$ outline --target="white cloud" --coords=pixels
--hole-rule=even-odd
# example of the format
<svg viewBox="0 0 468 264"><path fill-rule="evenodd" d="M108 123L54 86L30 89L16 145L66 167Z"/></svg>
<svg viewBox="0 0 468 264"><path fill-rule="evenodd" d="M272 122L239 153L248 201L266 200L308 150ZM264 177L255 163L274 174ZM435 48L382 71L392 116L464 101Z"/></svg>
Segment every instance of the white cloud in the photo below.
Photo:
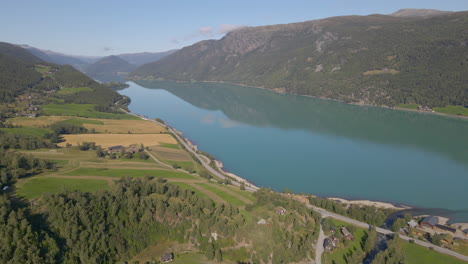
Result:
<svg viewBox="0 0 468 264"><path fill-rule="evenodd" d="M227 24L221 24L218 29L217 32L217 34L223 34L228 33L237 29L243 28L247 26L243 25L239 25Z"/></svg>
<svg viewBox="0 0 468 264"><path fill-rule="evenodd" d="M213 35L213 28L208 26L209 27L202 27L198 29L198 34L205 37L212 37Z"/></svg>
<svg viewBox="0 0 468 264"><path fill-rule="evenodd" d="M200 38L211 38L216 36L219 35L225 34L234 30L235 30L246 27L245 25L222 24L221 24L216 31L213 27L209 26L202 27L198 28L195 32L182 38L172 38L171 41L174 44L178 44L182 42L185 42Z"/></svg>

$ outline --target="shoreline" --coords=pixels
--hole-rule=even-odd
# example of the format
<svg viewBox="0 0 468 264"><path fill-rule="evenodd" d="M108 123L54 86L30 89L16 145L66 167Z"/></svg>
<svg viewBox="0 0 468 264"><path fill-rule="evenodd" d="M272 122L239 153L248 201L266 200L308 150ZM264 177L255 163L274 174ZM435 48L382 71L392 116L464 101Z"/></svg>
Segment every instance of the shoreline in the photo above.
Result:
<svg viewBox="0 0 468 264"><path fill-rule="evenodd" d="M210 81L206 80L198 81L184 81L180 80L158 79L140 79L134 78L136 79L127 79L132 82L137 80L150 81L170 81L178 83L211 83L228 84L235 85L243 87L255 88L264 90L272 92L279 94L286 94L319 99L333 101L345 104L359 106L367 106L401 111L418 113L421 114L428 114L440 116L449 117L468 120L468 116L458 115L454 115L436 112L423 111L419 110L406 108L396 107L392 107L384 105L379 105L364 103L354 102L348 103L341 100L337 99L328 98L319 96L305 95L289 92L286 91L286 88L267 88L260 86L255 86L236 83L223 81Z"/></svg>
<svg viewBox="0 0 468 264"><path fill-rule="evenodd" d="M355 199L357 200L334 197L323 197L325 198L347 204L354 204L368 206L373 206L386 209L392 209L400 211L403 210L414 209L414 207L402 204L396 204L389 202L366 200L368 199ZM251 182L237 175L224 170L222 161L218 160L215 157L214 162L216 169L227 177L231 178L240 183L244 183L246 187L250 187L251 191L255 191L261 188ZM182 132L172 127L166 123L160 123L156 121L158 123L162 126L171 129L181 137L189 146L189 147L199 155L206 158L206 157L198 153L199 150L197 145L192 142L191 140L184 136ZM443 115L449 117L455 117L468 119L468 117L463 117L438 113L435 113L416 110L400 108L392 108L395 110L407 111L440 115ZM200 82L215 83L223 83L267 90L276 93L281 93L273 90L261 87L255 87L226 82L204 81ZM138 117L144 120L151 120L144 116L123 110L127 113ZM329 100L346 103L338 100L304 95L297 95L314 98ZM468 228L468 223L462 222L454 223L451 225L460 225ZM435 215L446 222L450 222L450 218L438 215ZM371 105L366 106L380 107L380 106ZM393 109L389 107L381 107L383 108ZM314 194L309 193L307 194L315 196ZM358 105L365 106L362 103ZM298 94L288 93L291 94L296 95ZM201 158L198 157L201 162ZM287 93L285 92L281 94Z"/></svg>

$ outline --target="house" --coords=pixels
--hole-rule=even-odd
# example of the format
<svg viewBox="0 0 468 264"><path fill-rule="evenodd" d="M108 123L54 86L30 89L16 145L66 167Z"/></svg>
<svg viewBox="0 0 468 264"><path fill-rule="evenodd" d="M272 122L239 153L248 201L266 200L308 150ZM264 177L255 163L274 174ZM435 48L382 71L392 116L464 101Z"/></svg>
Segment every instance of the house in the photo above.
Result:
<svg viewBox="0 0 468 264"><path fill-rule="evenodd" d="M455 234L456 233L456 229L451 227L437 224L436 223L435 227L442 230L450 232Z"/></svg>
<svg viewBox="0 0 468 264"><path fill-rule="evenodd" d="M118 146L112 146L108 148L108 150L109 154L120 153L125 152L125 147L121 145L116 145Z"/></svg>
<svg viewBox="0 0 468 264"><path fill-rule="evenodd" d="M174 257L174 254L172 253L168 253L166 254L161 257L161 261L164 263L170 262L173 261Z"/></svg>
<svg viewBox="0 0 468 264"><path fill-rule="evenodd" d="M142 151L143 149L140 144L132 144L127 148L126 152L133 153L138 153Z"/></svg>
<svg viewBox="0 0 468 264"><path fill-rule="evenodd" d="M421 221L420 225L424 227L432 228L432 230L435 226L435 225L439 223L439 218L435 216L427 216Z"/></svg>
<svg viewBox="0 0 468 264"><path fill-rule="evenodd" d="M263 225L267 224L266 220L264 219L262 219L258 221L257 224L259 225Z"/></svg>
<svg viewBox="0 0 468 264"><path fill-rule="evenodd" d="M419 224L413 219L411 219L408 223L407 221L408 226L412 228L416 228Z"/></svg>
<svg viewBox="0 0 468 264"><path fill-rule="evenodd" d="M346 227L341 227L340 229L345 239L349 240L353 240L354 238L354 236L348 231Z"/></svg>
<svg viewBox="0 0 468 264"><path fill-rule="evenodd" d="M280 215L284 215L286 213L286 209L282 207L275 207L275 212Z"/></svg>
<svg viewBox="0 0 468 264"><path fill-rule="evenodd" d="M324 246L325 251L329 252L334 248L333 241L329 238L325 238L323 246Z"/></svg>
<svg viewBox="0 0 468 264"><path fill-rule="evenodd" d="M468 229L465 229L462 231L467 238L468 236Z"/></svg>

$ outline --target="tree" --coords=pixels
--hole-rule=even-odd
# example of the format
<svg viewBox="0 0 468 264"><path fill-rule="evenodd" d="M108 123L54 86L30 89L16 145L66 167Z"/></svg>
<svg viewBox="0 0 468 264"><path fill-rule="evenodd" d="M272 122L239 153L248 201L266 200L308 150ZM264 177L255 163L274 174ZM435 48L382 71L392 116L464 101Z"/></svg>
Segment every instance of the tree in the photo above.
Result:
<svg viewBox="0 0 468 264"><path fill-rule="evenodd" d="M364 243L363 247L363 251L366 253L368 253L374 248L378 238L378 234L376 231L375 227L373 227L367 232L367 236Z"/></svg>
<svg viewBox="0 0 468 264"><path fill-rule="evenodd" d="M242 181L240 185L240 190L246 190L245 185L244 181L243 183Z"/></svg>
<svg viewBox="0 0 468 264"><path fill-rule="evenodd" d="M208 259L209 260L213 260L215 257L215 249L213 244L211 243L209 244L208 244L205 254L205 255Z"/></svg>
<svg viewBox="0 0 468 264"><path fill-rule="evenodd" d="M215 252L215 255L217 262L222 262L223 260L222 253L221 249L217 249Z"/></svg>

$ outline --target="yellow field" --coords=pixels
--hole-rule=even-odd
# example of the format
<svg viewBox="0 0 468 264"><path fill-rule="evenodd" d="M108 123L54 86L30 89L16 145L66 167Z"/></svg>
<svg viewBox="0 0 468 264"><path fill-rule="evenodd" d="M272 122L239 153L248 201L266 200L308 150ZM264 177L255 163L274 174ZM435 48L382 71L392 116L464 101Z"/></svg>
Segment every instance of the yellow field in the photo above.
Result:
<svg viewBox="0 0 468 264"><path fill-rule="evenodd" d="M9 119L10 122L15 125L21 125L27 127L38 127L47 126L57 122L65 120L74 118L75 117L63 116L41 116L36 118L24 117L20 117Z"/></svg>
<svg viewBox="0 0 468 264"><path fill-rule="evenodd" d="M399 73L399 71L394 69L389 69L387 70L370 70L363 73L365 75L369 75L386 74L390 74L394 75Z"/></svg>
<svg viewBox="0 0 468 264"><path fill-rule="evenodd" d="M177 144L177 142L171 135L167 134L79 134L75 135L64 135L65 142L62 142L57 145L64 147L67 142L75 146L83 142L94 142L104 148L112 146L119 145L127 146L133 144L142 144L145 146L159 145L161 143Z"/></svg>
<svg viewBox="0 0 468 264"><path fill-rule="evenodd" d="M162 147L151 147L151 150L159 157L164 160L181 161L191 161L192 159L190 155L184 150L178 149L174 149Z"/></svg>
<svg viewBox="0 0 468 264"><path fill-rule="evenodd" d="M125 134L129 132L135 134L139 134L162 133L167 132L167 130L161 126L155 123L149 121L141 120L123 120L101 119L94 119L104 123L104 125L92 124L84 124L83 126L89 129L94 129L98 133L108 133Z"/></svg>

